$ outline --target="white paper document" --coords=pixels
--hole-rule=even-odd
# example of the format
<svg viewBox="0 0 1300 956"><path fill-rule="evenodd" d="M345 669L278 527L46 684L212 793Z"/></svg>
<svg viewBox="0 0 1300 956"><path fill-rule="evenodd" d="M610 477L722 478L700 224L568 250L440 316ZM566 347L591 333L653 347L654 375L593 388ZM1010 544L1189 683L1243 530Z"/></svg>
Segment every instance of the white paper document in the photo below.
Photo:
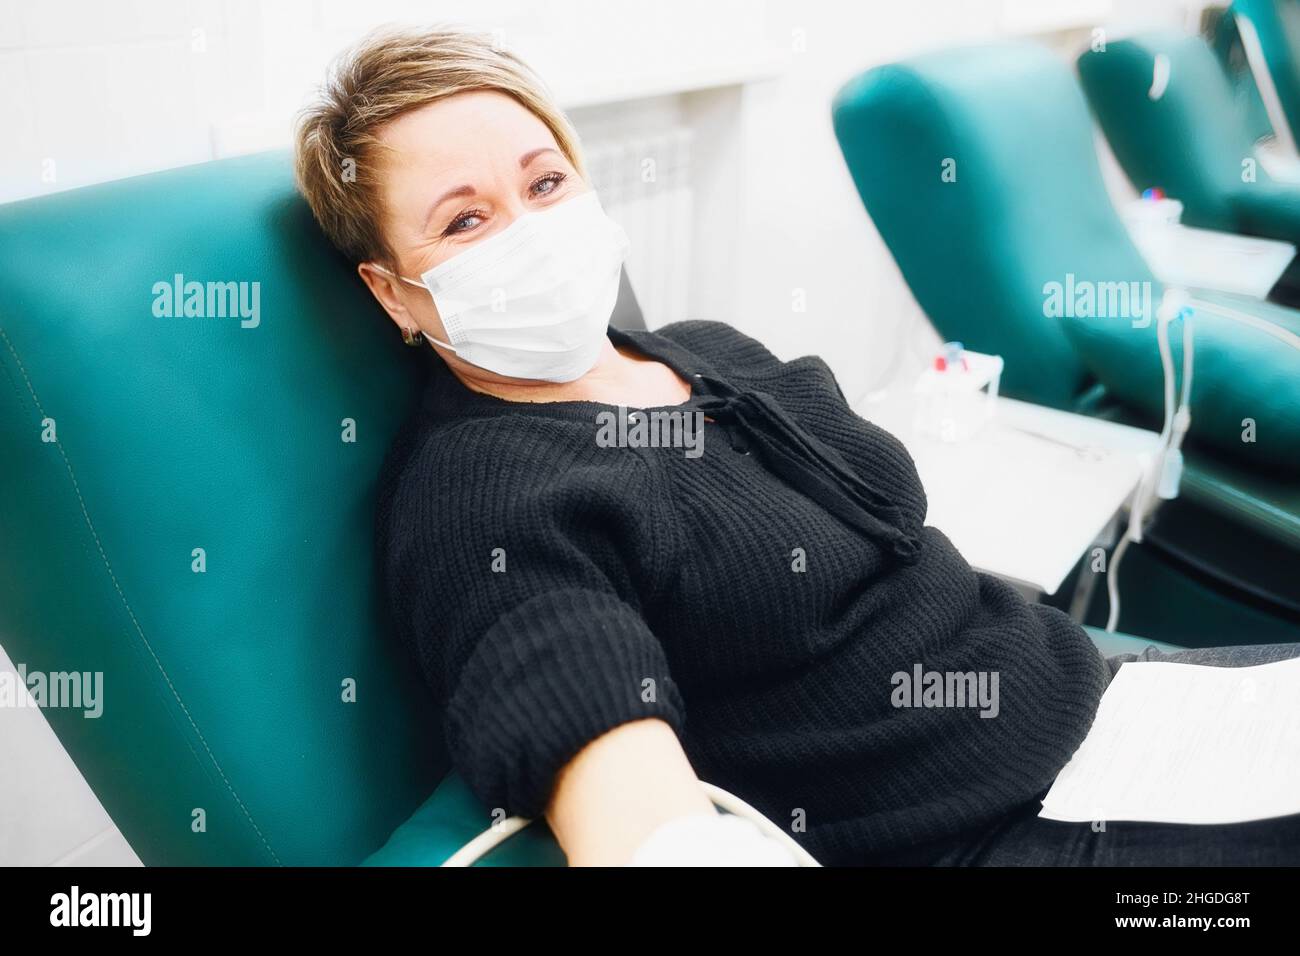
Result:
<svg viewBox="0 0 1300 956"><path fill-rule="evenodd" d="M1234 823L1300 813L1300 658L1246 667L1221 667L1162 662L1125 662L1104 694L1092 728L1045 796L1039 816L1068 822L1137 821L1200 824Z"/></svg>

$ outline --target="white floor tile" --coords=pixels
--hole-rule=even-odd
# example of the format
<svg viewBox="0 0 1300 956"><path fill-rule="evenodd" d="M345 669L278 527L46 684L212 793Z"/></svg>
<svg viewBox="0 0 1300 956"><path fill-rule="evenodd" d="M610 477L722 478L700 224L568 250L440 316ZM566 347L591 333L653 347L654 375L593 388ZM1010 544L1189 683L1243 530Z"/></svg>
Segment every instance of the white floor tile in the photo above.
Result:
<svg viewBox="0 0 1300 956"><path fill-rule="evenodd" d="M0 766L5 772L0 778L0 866L28 866L49 865L77 853L89 860L125 860L123 851L135 857L39 710L27 696L28 707L0 707ZM18 678L13 664L0 646L0 671L8 671L16 683ZM117 836L105 838L106 831Z"/></svg>

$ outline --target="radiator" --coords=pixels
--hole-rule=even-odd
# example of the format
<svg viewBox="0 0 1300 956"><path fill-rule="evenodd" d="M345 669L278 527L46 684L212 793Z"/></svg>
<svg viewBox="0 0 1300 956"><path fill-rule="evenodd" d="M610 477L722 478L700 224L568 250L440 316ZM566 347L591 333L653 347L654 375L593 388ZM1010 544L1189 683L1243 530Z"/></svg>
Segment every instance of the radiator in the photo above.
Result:
<svg viewBox="0 0 1300 956"><path fill-rule="evenodd" d="M692 191L690 171L692 131L679 127L653 135L583 143L589 173L606 212L624 228L632 244L625 267L649 329L687 317L692 209Z"/></svg>

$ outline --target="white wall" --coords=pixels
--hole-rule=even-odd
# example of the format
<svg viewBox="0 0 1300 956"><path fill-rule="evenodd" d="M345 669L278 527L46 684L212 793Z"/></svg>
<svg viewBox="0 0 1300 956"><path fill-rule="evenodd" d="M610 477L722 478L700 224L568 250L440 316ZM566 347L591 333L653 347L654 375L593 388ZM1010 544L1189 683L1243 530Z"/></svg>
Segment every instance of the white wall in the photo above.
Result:
<svg viewBox="0 0 1300 956"><path fill-rule="evenodd" d="M524 54L567 108L722 83L765 67L765 4L739 0L661 0L648 7L588 0L441 0L433 4L419 0L113 0L0 0L0 117L7 141L0 155L0 201L287 143L294 112L302 106L335 54L373 28L388 23L461 23L495 34L502 43Z"/></svg>

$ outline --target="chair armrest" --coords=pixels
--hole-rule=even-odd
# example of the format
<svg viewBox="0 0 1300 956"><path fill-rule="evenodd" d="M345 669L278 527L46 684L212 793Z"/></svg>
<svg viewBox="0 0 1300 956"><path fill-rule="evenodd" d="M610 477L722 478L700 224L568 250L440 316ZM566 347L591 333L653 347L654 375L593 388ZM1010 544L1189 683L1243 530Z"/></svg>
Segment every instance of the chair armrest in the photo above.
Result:
<svg viewBox="0 0 1300 956"><path fill-rule="evenodd" d="M459 776L453 773L446 776L430 797L414 811L412 815L395 830L384 845L362 862L361 866L439 866L462 846L491 826L494 817L477 800ZM477 866L566 866L565 856L544 821L537 821L489 852Z"/></svg>
<svg viewBox="0 0 1300 956"><path fill-rule="evenodd" d="M1123 653L1140 654L1146 647L1154 645L1157 649L1166 652L1173 652L1186 649L1180 646L1121 633L1109 634L1100 628L1084 626L1096 646L1108 657Z"/></svg>

